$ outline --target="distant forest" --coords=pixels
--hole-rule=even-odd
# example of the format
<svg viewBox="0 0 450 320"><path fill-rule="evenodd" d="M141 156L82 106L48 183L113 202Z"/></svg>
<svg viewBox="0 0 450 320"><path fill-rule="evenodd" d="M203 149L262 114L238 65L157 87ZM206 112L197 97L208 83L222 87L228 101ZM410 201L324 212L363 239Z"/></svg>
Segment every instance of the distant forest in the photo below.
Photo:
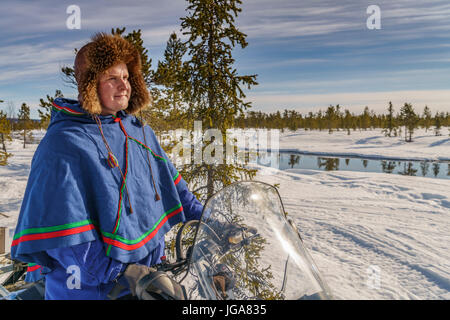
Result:
<svg viewBox="0 0 450 320"><path fill-rule="evenodd" d="M241 128L257 128L278 129L283 130L287 129L295 131L299 129L312 130L327 130L330 134L335 131L346 130L349 135L354 130L382 129L386 136L399 136L404 134L407 141L411 141L411 139L415 128L425 128L426 131L431 130L436 135L446 134L443 129L450 126L450 117L449 112L437 112L433 115L426 105L421 113L416 112L411 104L405 103L397 113L390 102L385 114L377 114L366 106L362 114L356 114L351 112L347 109L343 110L339 105L334 106L330 105L325 111L311 112L305 114L292 110L277 111L273 113L266 113L259 111L250 111L235 118L235 126Z"/></svg>

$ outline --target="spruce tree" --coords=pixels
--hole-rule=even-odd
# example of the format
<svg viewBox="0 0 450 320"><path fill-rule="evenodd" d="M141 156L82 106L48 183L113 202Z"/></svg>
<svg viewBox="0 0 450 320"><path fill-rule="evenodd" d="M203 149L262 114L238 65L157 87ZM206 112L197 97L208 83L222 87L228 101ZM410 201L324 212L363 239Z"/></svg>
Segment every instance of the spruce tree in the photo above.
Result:
<svg viewBox="0 0 450 320"><path fill-rule="evenodd" d="M184 126L187 130L188 124L183 123L184 118L190 118L185 116L184 109L185 106L183 94L183 88L185 87L186 79L185 64L184 66L183 59L187 51L185 44L177 37L176 33L172 33L168 39L164 55L164 60L158 62L158 66L154 76L154 80L156 85L164 86L161 90L161 97L158 102L157 108L161 114L166 114L168 125L172 130Z"/></svg>
<svg viewBox="0 0 450 320"><path fill-rule="evenodd" d="M242 10L239 6L242 2L238 0L188 0L187 16L181 19L182 32L189 37L186 42L189 58L186 62L188 81L185 88L185 98L188 103L188 112L193 119L201 121L203 129L216 128L222 133L223 145L226 145L226 131L234 126L234 117L249 108L251 104L244 101L245 95L241 87L243 85L250 89L250 87L257 84L255 75L239 75L233 65L232 49L238 44L242 49L248 45L245 34L238 30L234 23L237 16ZM184 171L184 178L190 182L196 184L196 191L207 191L202 194L209 198L217 190L228 184L243 177L253 177L254 171L247 170L243 165L223 163L215 165L203 163L196 164Z"/></svg>
<svg viewBox="0 0 450 320"><path fill-rule="evenodd" d="M450 135L450 113L448 112L446 112L445 117L445 127L446 125L449 133L449 137Z"/></svg>
<svg viewBox="0 0 450 320"><path fill-rule="evenodd" d="M353 116L347 108L344 112L345 116L343 118L343 128L347 130L347 134L350 135L351 131L350 130L353 126L353 121L354 123Z"/></svg>
<svg viewBox="0 0 450 320"><path fill-rule="evenodd" d="M408 142L412 142L412 136L415 128L416 128L418 121L418 117L414 111L413 107L410 103L405 103L403 107L401 108L400 113L400 118L402 123L405 128L405 141Z"/></svg>
<svg viewBox="0 0 450 320"><path fill-rule="evenodd" d="M341 108L339 104L337 104L335 108L335 122L334 120L336 130L339 131L340 127L340 125L342 122L342 115Z"/></svg>
<svg viewBox="0 0 450 320"><path fill-rule="evenodd" d="M431 127L432 121L432 115L430 110L427 105L426 107L425 105L423 113L423 126L427 132L430 127Z"/></svg>
<svg viewBox="0 0 450 320"><path fill-rule="evenodd" d="M29 142L33 139L31 131L33 125L32 121L30 117L30 107L25 103L24 102L19 110L18 116L20 129L21 130L23 130L23 148L27 147L26 146L26 142Z"/></svg>
<svg viewBox="0 0 450 320"><path fill-rule="evenodd" d="M7 118L7 114L1 110L0 111L0 137L1 147L4 152L7 153L6 144L7 141L12 141L11 131L11 127L9 122Z"/></svg>
<svg viewBox="0 0 450 320"><path fill-rule="evenodd" d="M440 115L437 111L434 120L435 132L435 136L440 136L441 134L442 120Z"/></svg>
<svg viewBox="0 0 450 320"><path fill-rule="evenodd" d="M41 97L39 107L43 109L43 111L42 112L39 108L38 111L40 119L40 127L43 129L47 129L48 126L50 122L51 116L51 111L53 107L53 103L54 99L58 98L62 98L64 97L61 91L60 90L56 90L54 97L50 97L49 95L46 96L47 100L48 101L44 101Z"/></svg>
<svg viewBox="0 0 450 320"><path fill-rule="evenodd" d="M390 137L392 136L392 131L393 131L395 127L394 108L392 103L391 101L389 102L388 113L386 119L386 128L382 131L386 134L384 135Z"/></svg>
<svg viewBox="0 0 450 320"><path fill-rule="evenodd" d="M360 116L361 121L360 128L367 130L367 129L370 125L370 114L368 106L367 105L364 109L362 116Z"/></svg>
<svg viewBox="0 0 450 320"><path fill-rule="evenodd" d="M334 106L330 105L327 109L325 116L327 123L328 132L331 134L332 133L334 128L336 128L337 111L337 107L338 109L339 105L336 106L336 110Z"/></svg>
<svg viewBox="0 0 450 320"><path fill-rule="evenodd" d="M7 165L7 162L8 158L12 156L12 154L7 152L6 143L12 141L11 128L11 126L8 119L7 118L7 114L0 110L0 141L1 145L0 156L0 165Z"/></svg>

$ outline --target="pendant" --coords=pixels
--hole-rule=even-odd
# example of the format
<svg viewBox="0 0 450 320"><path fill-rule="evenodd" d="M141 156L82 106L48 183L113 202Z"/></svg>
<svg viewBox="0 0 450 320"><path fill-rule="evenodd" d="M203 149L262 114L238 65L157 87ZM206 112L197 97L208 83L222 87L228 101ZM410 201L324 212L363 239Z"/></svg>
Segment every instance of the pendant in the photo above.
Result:
<svg viewBox="0 0 450 320"><path fill-rule="evenodd" d="M107 161L110 167L113 168L117 167L119 166L117 158L110 152L109 152Z"/></svg>

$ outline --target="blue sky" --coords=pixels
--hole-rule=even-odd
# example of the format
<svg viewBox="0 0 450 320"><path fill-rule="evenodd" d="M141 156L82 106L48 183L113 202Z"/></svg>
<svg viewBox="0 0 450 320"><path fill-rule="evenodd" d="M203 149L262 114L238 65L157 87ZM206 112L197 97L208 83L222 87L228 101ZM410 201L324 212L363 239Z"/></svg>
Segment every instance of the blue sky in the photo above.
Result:
<svg viewBox="0 0 450 320"><path fill-rule="evenodd" d="M255 110L270 112L286 109L295 109L302 113L324 109L331 104L337 104L356 113L361 113L365 105L379 113L384 112L390 100L398 112L403 102L409 102L421 113L426 104L434 111L450 111L450 2L439 0L372 0L244 0L241 13L236 22L239 29L247 35L248 47L243 50L235 48L236 68L240 74L257 74L259 85L245 91ZM187 2L181 0L79 1L46 0L38 1L2 0L0 18L0 99L5 101L0 108L8 111L13 104L17 111L23 101L32 107L32 116L37 117L38 100L60 88L65 96L75 98L76 91L63 83L60 68L73 65L74 48L80 48L97 31L109 32L112 27L126 27L127 31L141 29L146 47L155 67L162 56L169 34L174 31L180 35L180 17L186 16ZM65 24L69 16L66 12L69 5L78 5L81 11L81 29L68 29ZM367 28L367 19L372 15L365 12L370 5L377 5L381 12L381 29L371 30Z"/></svg>

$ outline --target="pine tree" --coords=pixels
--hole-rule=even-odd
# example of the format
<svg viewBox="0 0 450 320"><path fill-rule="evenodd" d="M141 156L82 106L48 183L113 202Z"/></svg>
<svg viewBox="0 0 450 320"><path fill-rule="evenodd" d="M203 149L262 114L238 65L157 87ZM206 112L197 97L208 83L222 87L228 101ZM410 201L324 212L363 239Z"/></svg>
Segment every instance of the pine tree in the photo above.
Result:
<svg viewBox="0 0 450 320"><path fill-rule="evenodd" d="M446 112L445 119L445 127L446 125L449 133L449 137L450 135L450 113L448 112Z"/></svg>
<svg viewBox="0 0 450 320"><path fill-rule="evenodd" d="M0 141L1 145L0 156L0 165L7 165L7 162L8 158L12 156L12 154L7 152L6 143L6 142L11 141L12 141L11 130L11 126L7 118L7 114L0 110Z"/></svg>
<svg viewBox="0 0 450 320"><path fill-rule="evenodd" d="M336 116L337 111L334 106L330 105L327 109L325 116L327 123L328 132L331 134L332 133L334 128L336 128L336 124L337 114ZM336 106L339 107L339 105Z"/></svg>
<svg viewBox="0 0 450 320"><path fill-rule="evenodd" d="M314 122L314 129L318 128L320 132L321 131L326 127L324 120L325 117L324 116L322 110L319 110L317 113L316 118Z"/></svg>
<svg viewBox="0 0 450 320"><path fill-rule="evenodd" d="M427 105L426 107L425 105L423 113L423 126L427 132L430 127L431 127L432 121L432 115L430 110Z"/></svg>
<svg viewBox="0 0 450 320"><path fill-rule="evenodd" d="M366 131L370 124L370 114L368 106L367 105L364 109L362 116L360 116L361 121L360 128L364 129Z"/></svg>
<svg viewBox="0 0 450 320"><path fill-rule="evenodd" d="M350 129L353 128L353 122L354 124L353 116L347 108L344 112L345 116L343 118L343 128L347 130L347 134L350 135L351 132Z"/></svg>
<svg viewBox="0 0 450 320"><path fill-rule="evenodd" d="M172 33L168 40L164 54L164 60L158 62L158 66L154 76L155 85L160 85L165 87L161 91L162 96L157 105L155 106L161 114L165 114L167 119L167 127L174 129L181 127L188 128L188 124L183 122L184 118L190 118L185 116L184 108L185 106L183 94L183 89L186 85L186 68L183 62L183 58L187 50L185 44L177 37L176 33Z"/></svg>
<svg viewBox="0 0 450 320"><path fill-rule="evenodd" d="M11 131L11 127L9 122L7 118L7 114L0 110L0 139L2 150L6 153L7 153L6 144L7 141L12 141Z"/></svg>
<svg viewBox="0 0 450 320"><path fill-rule="evenodd" d="M38 111L40 119L40 127L43 129L47 129L48 126L50 122L51 116L51 111L53 107L53 103L54 99L58 98L62 98L64 97L61 91L60 90L56 90L54 97L50 97L49 95L46 96L47 100L48 101L44 101L41 97L39 107L43 109L43 111L42 111L38 109Z"/></svg>
<svg viewBox="0 0 450 320"><path fill-rule="evenodd" d="M413 107L410 103L405 103L403 107L401 108L400 113L400 117L401 121L405 128L405 141L408 142L412 142L412 136L415 128L416 128L418 121L418 117L414 111Z"/></svg>
<svg viewBox="0 0 450 320"><path fill-rule="evenodd" d="M378 125L378 118L374 111L375 110L371 110L369 114L370 120L370 125L371 129L376 128Z"/></svg>
<svg viewBox="0 0 450 320"><path fill-rule="evenodd" d="M440 136L441 134L440 130L441 130L442 125L442 121L441 116L437 111L434 120L435 132L435 136Z"/></svg>
<svg viewBox="0 0 450 320"><path fill-rule="evenodd" d="M63 82L69 87L76 89L78 88L77 82L75 78L75 72L73 68L69 66L66 66L61 68L62 78ZM74 58L79 50L75 48L74 51Z"/></svg>
<svg viewBox="0 0 450 320"><path fill-rule="evenodd" d="M232 50L237 45L244 49L248 44L245 39L246 35L238 30L234 24L235 18L243 10L237 6L243 3L239 0L216 0L188 0L187 16L181 19L182 34L190 36L186 42L189 58L186 62L187 82L184 95L188 105L187 111L193 119L201 121L204 129L217 128L221 133L225 146L226 130L234 126L234 117L249 108L252 104L244 101L245 95L240 85L245 85L248 89L252 86L257 84L255 75L238 75L233 66ZM254 175L254 171L247 170L243 165L227 164L212 165L203 163L188 168L183 176L188 181L197 184L197 191L206 189L206 197L210 197L217 190L243 176L250 177Z"/></svg>
<svg viewBox="0 0 450 320"><path fill-rule="evenodd" d="M390 101L389 103L387 119L386 120L386 128L382 131L386 134L384 135L390 137L392 136L392 132L396 126L395 127L394 108L392 102Z"/></svg>
<svg viewBox="0 0 450 320"><path fill-rule="evenodd" d="M23 130L23 148L25 148L27 142L31 142L33 138L31 130L33 128L33 124L30 117L30 107L25 103L24 102L19 110L18 116L20 129L21 130Z"/></svg>

